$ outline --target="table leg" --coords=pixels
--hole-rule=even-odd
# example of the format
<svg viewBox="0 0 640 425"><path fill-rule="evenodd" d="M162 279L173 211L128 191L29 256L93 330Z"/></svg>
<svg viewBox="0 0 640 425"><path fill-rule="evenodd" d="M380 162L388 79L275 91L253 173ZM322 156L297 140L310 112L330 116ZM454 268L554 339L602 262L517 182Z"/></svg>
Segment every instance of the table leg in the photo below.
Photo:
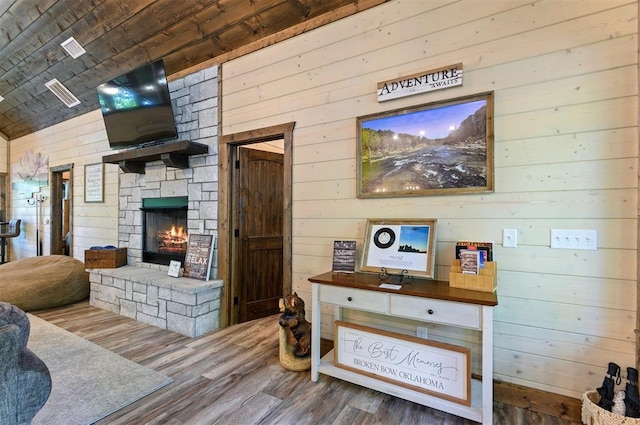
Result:
<svg viewBox="0 0 640 425"><path fill-rule="evenodd" d="M482 385L483 419L482 423L486 425L493 425L493 311L492 307L484 306L482 308L483 323L482 328Z"/></svg>
<svg viewBox="0 0 640 425"><path fill-rule="evenodd" d="M0 245L0 264L2 264L6 262L5 260L6 246L6 238L1 238Z"/></svg>
<svg viewBox="0 0 640 425"><path fill-rule="evenodd" d="M311 379L313 382L317 382L319 378L320 348L321 334L321 316L319 298L319 285L314 283L312 285L312 331L311 338L312 336L311 347Z"/></svg>

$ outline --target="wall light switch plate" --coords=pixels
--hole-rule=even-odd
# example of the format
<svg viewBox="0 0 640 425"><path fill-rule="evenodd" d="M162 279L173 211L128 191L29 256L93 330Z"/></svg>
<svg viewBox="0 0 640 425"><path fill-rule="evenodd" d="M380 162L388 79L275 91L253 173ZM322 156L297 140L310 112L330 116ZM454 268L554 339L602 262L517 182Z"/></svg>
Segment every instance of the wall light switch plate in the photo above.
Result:
<svg viewBox="0 0 640 425"><path fill-rule="evenodd" d="M425 339L428 339L428 332L427 327L419 326L417 326L417 329L416 333L417 337Z"/></svg>
<svg viewBox="0 0 640 425"><path fill-rule="evenodd" d="M583 230L561 229L551 229L551 240L550 247L556 249L566 249L589 250L597 250L597 230Z"/></svg>
<svg viewBox="0 0 640 425"><path fill-rule="evenodd" d="M515 229L503 229L503 244L502 242L503 247L508 247L513 248L517 247L517 230Z"/></svg>

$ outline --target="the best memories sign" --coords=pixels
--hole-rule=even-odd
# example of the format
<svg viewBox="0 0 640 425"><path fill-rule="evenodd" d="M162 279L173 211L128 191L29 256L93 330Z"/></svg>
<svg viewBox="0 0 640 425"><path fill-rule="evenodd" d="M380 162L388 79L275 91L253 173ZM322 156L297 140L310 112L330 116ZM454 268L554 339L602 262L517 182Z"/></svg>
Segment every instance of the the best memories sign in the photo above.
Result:
<svg viewBox="0 0 640 425"><path fill-rule="evenodd" d="M335 344L334 362L336 366L417 391L432 395L469 406L471 402L470 381L470 350L467 348L395 333L343 321L335 321Z"/></svg>
<svg viewBox="0 0 640 425"><path fill-rule="evenodd" d="M463 67L461 62L457 64L443 67L416 74L378 83L377 92L378 102L380 102L403 97L447 88L462 85L462 81Z"/></svg>

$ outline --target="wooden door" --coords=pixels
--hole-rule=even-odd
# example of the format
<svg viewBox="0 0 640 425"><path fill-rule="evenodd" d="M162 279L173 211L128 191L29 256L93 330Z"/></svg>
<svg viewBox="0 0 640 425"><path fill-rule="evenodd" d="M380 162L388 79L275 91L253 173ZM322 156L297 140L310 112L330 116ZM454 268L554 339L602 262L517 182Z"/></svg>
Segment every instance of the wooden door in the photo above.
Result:
<svg viewBox="0 0 640 425"><path fill-rule="evenodd" d="M55 255L65 255L72 256L72 235L71 231L72 207L72 180L73 164L61 165L63 166L52 167L51 172L50 192L51 218L51 229L50 254Z"/></svg>
<svg viewBox="0 0 640 425"><path fill-rule="evenodd" d="M283 214L284 210L283 189L283 154L239 147L238 151L237 174L237 211L235 236L237 240L238 257L235 263L238 268L235 274L237 278L238 295L237 306L239 323L279 313L279 300L283 295Z"/></svg>

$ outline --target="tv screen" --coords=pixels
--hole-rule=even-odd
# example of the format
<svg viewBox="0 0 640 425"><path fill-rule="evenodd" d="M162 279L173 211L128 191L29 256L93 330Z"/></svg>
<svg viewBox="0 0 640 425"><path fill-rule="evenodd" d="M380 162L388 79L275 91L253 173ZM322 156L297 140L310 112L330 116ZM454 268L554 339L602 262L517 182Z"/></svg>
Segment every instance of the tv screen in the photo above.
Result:
<svg viewBox="0 0 640 425"><path fill-rule="evenodd" d="M97 88L98 96L111 149L127 148L153 142L157 142L178 137L163 62L160 60L141 67L104 83Z"/></svg>

